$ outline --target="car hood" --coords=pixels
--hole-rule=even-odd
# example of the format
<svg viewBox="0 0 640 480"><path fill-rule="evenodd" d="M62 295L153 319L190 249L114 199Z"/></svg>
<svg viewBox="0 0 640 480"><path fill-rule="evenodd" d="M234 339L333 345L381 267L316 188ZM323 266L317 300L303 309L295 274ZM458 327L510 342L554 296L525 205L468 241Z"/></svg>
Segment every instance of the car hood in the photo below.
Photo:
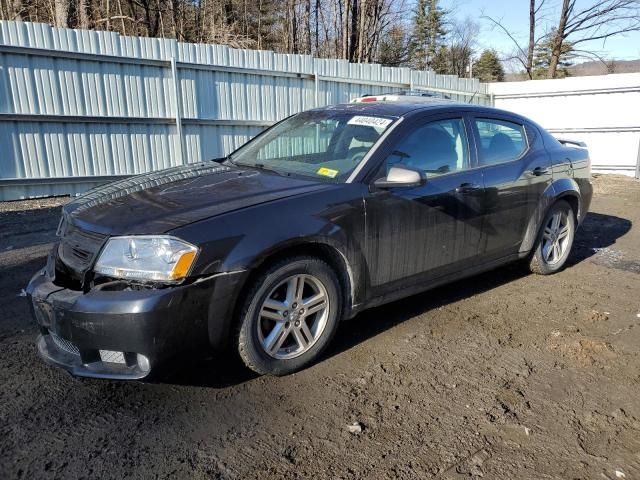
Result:
<svg viewBox="0 0 640 480"><path fill-rule="evenodd" d="M181 226L207 218L254 205L331 187L324 183L283 176L260 170L239 168L212 162L203 162L136 176L97 187L65 205L63 213L66 219L83 229L107 235L148 234L164 233Z"/></svg>

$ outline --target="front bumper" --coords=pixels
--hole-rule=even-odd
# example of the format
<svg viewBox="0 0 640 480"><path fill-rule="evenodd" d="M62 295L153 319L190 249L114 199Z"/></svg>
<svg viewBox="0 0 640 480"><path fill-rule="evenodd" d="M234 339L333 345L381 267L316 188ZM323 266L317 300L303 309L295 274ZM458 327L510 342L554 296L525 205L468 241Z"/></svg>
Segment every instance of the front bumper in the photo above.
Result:
<svg viewBox="0 0 640 480"><path fill-rule="evenodd" d="M40 329L37 345L39 353L47 363L63 368L78 376L117 379L141 379L148 376L159 365L182 352L193 350L211 343L211 331L223 335L228 315L232 308L233 290L240 275L229 274L217 275L186 285L162 288L129 289L125 282L117 282L85 292L58 287L44 269L34 276L26 289L33 315Z"/></svg>

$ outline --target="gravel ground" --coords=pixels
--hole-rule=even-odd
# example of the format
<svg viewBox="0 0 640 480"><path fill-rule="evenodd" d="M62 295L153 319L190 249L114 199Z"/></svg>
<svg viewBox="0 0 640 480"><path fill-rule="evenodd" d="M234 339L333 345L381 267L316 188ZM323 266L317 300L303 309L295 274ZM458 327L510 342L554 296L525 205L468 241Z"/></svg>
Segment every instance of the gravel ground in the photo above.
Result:
<svg viewBox="0 0 640 480"><path fill-rule="evenodd" d="M76 379L39 361L33 344L36 333L20 290L43 263L58 221L60 199L0 205L0 478L261 478L493 478L640 479L640 228L640 182L616 176L596 177L593 207L578 235L568 269L552 277L531 276L518 266L507 267L375 309L343 324L330 351L320 363L287 378L255 377L227 359L208 358L192 362L151 384Z"/></svg>

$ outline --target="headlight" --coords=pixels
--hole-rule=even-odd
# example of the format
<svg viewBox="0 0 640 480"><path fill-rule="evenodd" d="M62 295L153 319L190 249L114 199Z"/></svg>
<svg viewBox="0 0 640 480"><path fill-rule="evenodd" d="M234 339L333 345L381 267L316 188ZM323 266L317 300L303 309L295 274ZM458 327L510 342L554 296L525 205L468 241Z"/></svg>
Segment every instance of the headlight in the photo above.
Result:
<svg viewBox="0 0 640 480"><path fill-rule="evenodd" d="M94 268L94 272L113 277L152 281L178 281L187 276L198 252L198 248L177 238L169 236L129 236L125 237L114 237L109 239L98 259Z"/></svg>

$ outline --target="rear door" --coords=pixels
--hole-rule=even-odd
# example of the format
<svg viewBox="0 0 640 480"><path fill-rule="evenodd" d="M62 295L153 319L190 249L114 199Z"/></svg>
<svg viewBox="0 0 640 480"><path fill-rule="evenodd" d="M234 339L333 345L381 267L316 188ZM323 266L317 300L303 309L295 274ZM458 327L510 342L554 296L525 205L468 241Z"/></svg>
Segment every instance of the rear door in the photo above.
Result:
<svg viewBox="0 0 640 480"><path fill-rule="evenodd" d="M485 262L518 252L526 231L529 220L534 213L544 191L552 180L551 167L548 155L536 129L517 118L501 115L480 114L471 116L471 123L478 147L478 162L482 173L485 190L485 213L481 246L481 254Z"/></svg>
<svg viewBox="0 0 640 480"><path fill-rule="evenodd" d="M482 173L475 167L473 139L469 133L469 126L462 114L440 117L423 117L413 121L405 136L391 146L376 174L371 179L371 194L365 199L366 213L367 242L365 253L374 295L390 288L428 280L472 265L480 251L483 205ZM385 176L391 166L401 164L424 170L428 181L419 187L379 190L373 187L373 180Z"/></svg>

